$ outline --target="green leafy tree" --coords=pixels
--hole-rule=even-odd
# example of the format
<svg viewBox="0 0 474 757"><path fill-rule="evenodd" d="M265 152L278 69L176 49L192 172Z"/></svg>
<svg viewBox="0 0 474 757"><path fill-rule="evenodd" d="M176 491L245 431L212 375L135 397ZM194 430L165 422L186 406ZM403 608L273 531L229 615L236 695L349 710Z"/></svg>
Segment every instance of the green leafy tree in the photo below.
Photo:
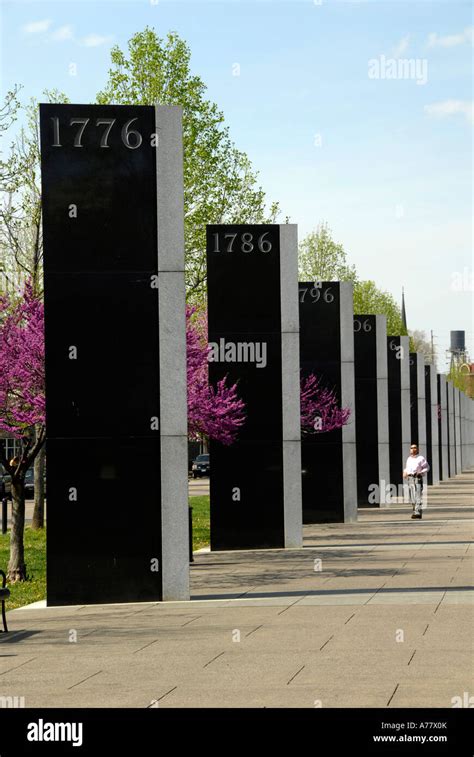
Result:
<svg viewBox="0 0 474 757"><path fill-rule="evenodd" d="M469 396L474 398L474 374L470 372L470 364L465 364L453 363L450 367L447 377L454 385L457 388Z"/></svg>
<svg viewBox="0 0 474 757"><path fill-rule="evenodd" d="M8 272L10 279L17 283L26 277L30 277L36 293L41 294L42 250L40 170L39 137L39 128L36 110L36 103L33 102L23 110L26 118L26 126L22 127L11 147L10 155L6 163L6 175L11 177L5 184L5 191L0 208L0 247L4 270Z"/></svg>
<svg viewBox="0 0 474 757"><path fill-rule="evenodd" d="M13 308L21 296L21 283L27 281L31 284L33 294L38 300L42 298L43 241L42 231L39 122L38 103L33 99L25 106L21 106L17 97L18 87L8 93L3 110L0 110L0 136L3 129L2 122L8 129L21 112L24 116L24 125L10 145L8 155L3 149L0 162L0 187L2 191L0 202L0 295L6 291ZM44 484L45 450L41 445L39 452L34 458L34 480L35 502L32 523L32 528L42 528L44 524ZM44 97L50 102L68 102L67 96L56 90L45 90ZM44 431L39 424L34 431L39 438ZM3 122L1 114L5 115Z"/></svg>
<svg viewBox="0 0 474 757"><path fill-rule="evenodd" d="M20 109L20 103L18 96L21 87L15 84L12 89L8 91L4 98L3 103L0 107L0 191L6 191L13 180L15 180L15 175L12 173L11 166L5 153L5 146L3 139L11 125L17 120L18 112Z"/></svg>
<svg viewBox="0 0 474 757"><path fill-rule="evenodd" d="M299 252L299 280L332 281L353 281L354 293L354 312L360 314L384 314L387 318L387 335L406 335L407 331L403 326L400 309L396 302L391 294L378 288L374 281L363 281L359 280L355 267L349 264L346 252L342 244L334 241L329 226L323 222L300 243Z"/></svg>
<svg viewBox="0 0 474 757"><path fill-rule="evenodd" d="M419 330L409 331L410 339L410 350L414 352L419 352L423 354L425 363L436 365L436 360L437 356L435 347L431 345L431 341L427 337L426 332Z"/></svg>
<svg viewBox="0 0 474 757"><path fill-rule="evenodd" d="M393 297L389 292L379 289L371 279L366 281L356 281L354 285L354 313L359 314L382 314L386 316L387 320L387 335L407 335L407 332L403 325L402 321L400 308Z"/></svg>
<svg viewBox="0 0 474 757"><path fill-rule="evenodd" d="M348 264L347 256L342 244L334 242L329 226L323 222L300 243L299 250L299 272L300 280L328 281L332 280L347 281L356 281L357 277L355 267Z"/></svg>
<svg viewBox="0 0 474 757"><path fill-rule="evenodd" d="M30 281L36 296L42 297L42 263L43 255L42 232L40 155L39 120L38 103L34 98L25 106L15 107L15 115L24 114L24 124L11 144L8 156L3 155L0 164L0 185L2 192L0 203L0 267L5 273L5 278L11 286L11 294L21 289L21 283L26 280ZM49 102L68 102L67 96L56 90L45 90L44 95Z"/></svg>
<svg viewBox="0 0 474 757"><path fill-rule="evenodd" d="M170 32L165 39L160 38L153 29L147 27L129 40L127 54L116 45L111 52L112 65L105 88L96 96L98 104L165 105L181 105L183 109L184 187L186 275L188 298L195 302L204 301L206 294L206 265L205 246L206 224L219 223L274 223L279 212L278 205L273 202L267 210L264 192L257 183L257 177L246 154L236 148L224 123L224 116L217 106L205 97L206 87L200 77L191 72L189 46L174 32Z"/></svg>
<svg viewBox="0 0 474 757"><path fill-rule="evenodd" d="M20 108L20 103L18 97L20 89L20 85L15 85L4 97L3 103L0 107L0 192L3 193L7 192L15 177L6 152L5 138L10 127L16 121L18 112ZM3 255L0 254L0 295L5 288L9 280L7 266Z"/></svg>

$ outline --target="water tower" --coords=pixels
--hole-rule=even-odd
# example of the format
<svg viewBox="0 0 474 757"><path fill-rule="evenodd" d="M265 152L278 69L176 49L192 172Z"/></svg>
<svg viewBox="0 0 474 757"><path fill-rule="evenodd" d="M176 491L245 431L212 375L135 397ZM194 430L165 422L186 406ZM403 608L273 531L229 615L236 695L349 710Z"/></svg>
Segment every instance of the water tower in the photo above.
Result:
<svg viewBox="0 0 474 757"><path fill-rule="evenodd" d="M465 342L465 330L455 330L450 332L450 347L449 351L451 356L450 365L451 370L467 362L467 356Z"/></svg>

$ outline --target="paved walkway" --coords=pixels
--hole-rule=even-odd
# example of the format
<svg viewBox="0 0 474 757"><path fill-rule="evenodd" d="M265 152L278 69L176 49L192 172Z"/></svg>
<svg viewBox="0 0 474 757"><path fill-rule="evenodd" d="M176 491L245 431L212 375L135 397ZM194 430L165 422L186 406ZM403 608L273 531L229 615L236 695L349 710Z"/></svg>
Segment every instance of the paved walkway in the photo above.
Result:
<svg viewBox="0 0 474 757"><path fill-rule="evenodd" d="M192 568L192 602L13 610L7 615L12 633L0 640L0 696L25 696L25 706L74 707L132 706L187 707L451 707L453 697L474 694L472 633L474 614L472 526L474 473L464 474L429 490L428 506L421 521L411 521L408 506L361 510L358 523L305 526L304 549L198 554Z"/></svg>
<svg viewBox="0 0 474 757"><path fill-rule="evenodd" d="M210 481L209 477L204 477L202 478L198 478L196 479L190 478L188 484L188 489L189 497L198 496L209 496L209 485Z"/></svg>

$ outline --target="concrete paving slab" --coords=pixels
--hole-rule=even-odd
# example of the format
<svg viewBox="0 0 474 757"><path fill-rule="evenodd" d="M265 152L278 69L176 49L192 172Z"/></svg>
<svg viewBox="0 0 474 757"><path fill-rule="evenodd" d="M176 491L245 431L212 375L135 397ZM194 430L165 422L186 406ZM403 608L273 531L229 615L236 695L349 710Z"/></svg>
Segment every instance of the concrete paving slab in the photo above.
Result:
<svg viewBox="0 0 474 757"><path fill-rule="evenodd" d="M369 599L369 604L394 604L398 605L417 604L422 604L437 605L442 599L444 595L444 591L415 591L407 591L402 590L398 591L380 591Z"/></svg>
<svg viewBox="0 0 474 757"><path fill-rule="evenodd" d="M341 590L337 592L334 591L322 594L316 594L304 597L299 603L301 605L341 605L355 607L365 604L374 594L354 591L350 593Z"/></svg>
<svg viewBox="0 0 474 757"><path fill-rule="evenodd" d="M436 649L428 648L417 650L416 654L411 664L413 670L416 672L418 668L423 667L430 670L433 676L437 677L439 671L443 669L447 669L454 672L458 669L464 672L474 674L474 658L471 649L461 651L457 651L454 658L450 653L450 649L438 647Z"/></svg>
<svg viewBox="0 0 474 757"><path fill-rule="evenodd" d="M254 707L301 708L314 708L354 706L361 707L377 707L384 706L390 695L387 691L387 686L367 689L360 692L352 692L348 695L344 688L336 689L307 686L294 687L290 686L269 692L264 688L248 687L241 689L230 689L222 688L216 691L216 695L222 703L221 707L249 708ZM160 702L160 707L194 707L198 706L208 707L212 706L212 700L207 695L199 706L199 688L194 687L184 688L179 686Z"/></svg>
<svg viewBox="0 0 474 757"><path fill-rule="evenodd" d="M468 688L463 688L463 684L457 684L450 681L440 681L425 678L422 682L408 681L400 681L389 705L388 706L392 708L413 707L426 707L426 701L430 702L429 708L451 708L453 705L453 698L459 696L463 696L464 691L473 690Z"/></svg>
<svg viewBox="0 0 474 757"><path fill-rule="evenodd" d="M318 699L324 707L451 706L452 695L473 690L471 665L473 609L472 600L472 510L466 509L474 490L474 473L459 476L451 485L455 500L436 511L427 509L422 523L410 521L408 507L363 510L355 524L321 524L305 526L304 549L197 554L190 570L193 601L47 608L37 606L8 613L11 633L0 638L0 685L5 687L4 695L24 695L30 706L87 707L119 706L144 707L154 706L313 707ZM77 644L67 641L70 629L77 630ZM322 559L322 572L314 572L314 559ZM396 642L395 633L402 629L405 641ZM234 630L240 630L240 642L233 641Z"/></svg>
<svg viewBox="0 0 474 757"><path fill-rule="evenodd" d="M450 604L474 605L474 590L463 590L455 591L451 590L446 592L446 595L444 596L442 604L452 605Z"/></svg>

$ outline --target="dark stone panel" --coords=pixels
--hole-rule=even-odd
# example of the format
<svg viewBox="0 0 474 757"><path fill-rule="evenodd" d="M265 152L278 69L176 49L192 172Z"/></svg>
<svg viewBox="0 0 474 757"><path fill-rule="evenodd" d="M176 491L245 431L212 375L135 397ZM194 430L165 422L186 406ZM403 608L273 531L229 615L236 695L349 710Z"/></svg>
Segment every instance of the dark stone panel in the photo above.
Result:
<svg viewBox="0 0 474 757"><path fill-rule="evenodd" d="M240 441L267 440L276 442L282 439L282 367L281 334L269 333L260 333L249 336L248 332L222 334L209 331L209 344L219 345L219 357L225 356L225 349L230 350L237 355L260 358L260 368L257 362L222 362L209 361L209 379L214 387L218 382L226 376L228 386L237 383L239 396L246 404L246 421L239 433ZM255 351L256 341L260 346L261 353ZM261 359L265 354L265 361ZM228 356L232 357L231 351Z"/></svg>
<svg viewBox="0 0 474 757"><path fill-rule="evenodd" d="M433 464L432 466L433 453L431 420L432 407L431 406L431 366L425 366L425 401L426 423L426 444L427 458L430 465L430 469L427 475L427 481L428 485L433 485Z"/></svg>
<svg viewBox="0 0 474 757"><path fill-rule="evenodd" d="M92 273L62 274L48 273L45 280L45 305L47 426L49 438L65 437L156 436L160 431L151 429L150 419L159 415L158 290L150 287L151 272L135 273L96 272ZM77 348L77 359L69 359L71 345Z"/></svg>
<svg viewBox="0 0 474 757"><path fill-rule="evenodd" d="M238 440L228 447L212 440L210 445L211 465L211 546L212 550L283 547L285 543L283 481L283 428L280 275L280 231L277 225L207 226L208 304L209 342L219 347L218 361L209 361L209 378L213 386L226 375L228 385L237 383L239 397L246 403L246 421L239 433ZM223 360L233 346L237 351L231 358L238 362ZM266 354L253 352L257 345L266 345ZM231 498L234 488L240 489L241 500Z"/></svg>
<svg viewBox="0 0 474 757"><path fill-rule="evenodd" d="M283 463L282 442L238 441L229 447L214 441L210 442L210 455L212 470L210 481L211 550L270 548L284 547ZM241 490L237 496L236 489Z"/></svg>
<svg viewBox="0 0 474 757"><path fill-rule="evenodd" d="M223 333L240 332L254 333L265 332L281 333L280 241L278 225L208 225L207 231L208 301L208 315L210 331ZM251 235L254 248L251 252L242 252L242 238L244 234ZM265 251L270 244L271 248L267 253L259 249L259 239L261 248Z"/></svg>
<svg viewBox="0 0 474 757"><path fill-rule="evenodd" d="M418 395L418 386L417 363L417 353L410 353L409 361L410 363L410 407L411 429L411 443L415 443L419 446Z"/></svg>
<svg viewBox="0 0 474 757"><path fill-rule="evenodd" d="M156 150L149 138L156 128L154 107L73 105L40 105L42 189L44 238L47 447L48 536L47 540L48 604L62 604L151 600L161 599L161 572L152 572L150 561L155 557L161 561L161 527L160 444L159 431L151 428L151 417L159 417L159 391L158 296L149 279L157 271ZM68 501L69 488L78 488L78 502ZM70 359L70 347L77 348L77 360Z"/></svg>
<svg viewBox="0 0 474 757"><path fill-rule="evenodd" d="M400 347L400 338L395 336L387 337L388 377L388 405L389 417L390 459L390 483L397 485L403 483L403 477L402 452L403 448L402 431L401 377L401 361L397 356L397 352L396 347Z"/></svg>
<svg viewBox="0 0 474 757"><path fill-rule="evenodd" d="M367 379L376 384L377 374L376 332L376 315L354 315L354 364L356 380L363 379Z"/></svg>
<svg viewBox="0 0 474 757"><path fill-rule="evenodd" d="M440 374L437 374L437 391L438 413L438 434L439 444L438 448L439 462L439 478L441 482L446 476L448 472L444 470L443 460L443 449L442 426L441 401L441 383Z"/></svg>
<svg viewBox="0 0 474 757"><path fill-rule="evenodd" d="M299 282L300 343L300 363L302 377L314 374L320 379L320 385L334 391L339 404L341 400L341 342L340 295L339 282L319 282L317 287L314 282ZM308 523L336 521L344 521L343 483L342 430L315 434L303 434L302 439L302 478L303 522Z"/></svg>
<svg viewBox="0 0 474 757"><path fill-rule="evenodd" d="M150 135L155 132L155 107L41 104L42 191L45 257L44 273L70 271L149 271L155 269L157 254L156 201L156 148L151 145ZM108 146L100 147L109 124L96 125L100 119L115 119L107 139ZM56 139L54 118L58 118L60 147L52 146ZM136 130L143 137L140 146L134 149L137 139L130 131ZM71 120L89 119L81 135L82 123L71 125ZM128 140L132 147L127 147L124 128L131 119ZM77 205L77 218L70 218L70 205ZM74 146L75 141L83 146Z"/></svg>
<svg viewBox="0 0 474 757"><path fill-rule="evenodd" d="M329 364L333 366L333 376L338 376L337 383L340 384L340 372L336 367L341 362L340 308L339 282L318 282L319 286L315 286L313 282L299 282L300 341L300 360L303 371L313 372L314 368L322 368Z"/></svg>
<svg viewBox="0 0 474 757"><path fill-rule="evenodd" d="M379 485L378 423L377 382L376 325L376 317L369 315L354 315L354 355L356 426L357 474L357 496L359 505L364 506L375 504L369 500L373 485Z"/></svg>
<svg viewBox="0 0 474 757"><path fill-rule="evenodd" d="M455 436L454 407L454 401L453 384L447 381L446 384L447 408L447 428L448 450L448 463L449 477L453 477L456 473L456 459Z"/></svg>
<svg viewBox="0 0 474 757"><path fill-rule="evenodd" d="M303 438L302 449L302 479L303 501L303 523L333 522L344 522L343 487L343 478L341 474L343 468L342 447L342 433L339 429L330 432Z"/></svg>
<svg viewBox="0 0 474 757"><path fill-rule="evenodd" d="M47 439L48 474L47 595L49 605L137 601L152 601L161 599L161 525L160 440L140 439L117 440L111 439ZM151 571L151 560L158 558L159 572ZM71 488L77 489L77 501L70 501Z"/></svg>
<svg viewBox="0 0 474 757"><path fill-rule="evenodd" d="M450 421L450 415L452 403L450 399L450 384L446 380L446 406L447 428L447 458L448 476L450 477L454 475L454 466L452 460L452 447L453 443L452 436L452 431Z"/></svg>

